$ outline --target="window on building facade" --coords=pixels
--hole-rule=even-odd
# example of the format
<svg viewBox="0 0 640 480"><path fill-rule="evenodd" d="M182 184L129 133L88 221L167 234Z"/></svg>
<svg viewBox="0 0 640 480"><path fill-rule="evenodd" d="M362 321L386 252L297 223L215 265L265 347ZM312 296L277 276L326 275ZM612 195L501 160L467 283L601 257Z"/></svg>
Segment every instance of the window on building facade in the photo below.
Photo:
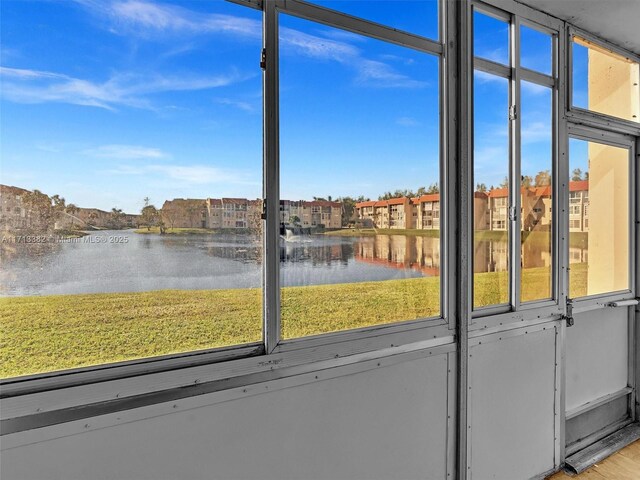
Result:
<svg viewBox="0 0 640 480"><path fill-rule="evenodd" d="M440 265L428 259L440 257L440 226L413 212L422 211L426 202L440 203L439 90L439 56L358 35L282 13L279 17L280 67L280 199L282 206L280 260L282 337L286 339L386 323L440 316ZM325 208L327 217L314 222L314 213ZM407 28L421 24L424 20L415 18Z"/></svg>
<svg viewBox="0 0 640 480"><path fill-rule="evenodd" d="M21 55L2 59L2 181L0 198L16 212L1 221L3 233L0 311L2 334L0 377L10 377L262 341L261 286L262 271L261 196L262 135L261 74L257 61L262 43L262 13L229 3L192 1L176 3L140 2L150 16L137 16L108 2L8 2L2 9L3 46ZM224 206L225 218L213 213ZM24 223L17 221L21 211L26 212ZM36 33L28 25L39 25Z"/></svg>
<svg viewBox="0 0 640 480"><path fill-rule="evenodd" d="M634 122L640 122L640 73L638 61L610 51L597 44L575 34L572 40L572 105L576 107Z"/></svg>
<svg viewBox="0 0 640 480"><path fill-rule="evenodd" d="M579 204L571 204L569 224L569 249L574 252L573 258L580 259L570 264L569 279L569 296L574 298L628 290L630 286L629 262L630 179L629 174L630 151L626 148L575 138L570 138L570 171L573 177L570 183L570 193L581 200ZM587 214L586 194L588 194L588 219Z"/></svg>

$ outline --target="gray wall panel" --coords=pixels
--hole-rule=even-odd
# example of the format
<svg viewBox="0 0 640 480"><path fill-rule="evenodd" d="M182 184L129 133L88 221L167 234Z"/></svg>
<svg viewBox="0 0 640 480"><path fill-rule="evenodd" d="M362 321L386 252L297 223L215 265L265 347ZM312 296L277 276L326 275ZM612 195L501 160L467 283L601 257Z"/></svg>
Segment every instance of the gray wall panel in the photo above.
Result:
<svg viewBox="0 0 640 480"><path fill-rule="evenodd" d="M566 339L566 411L570 410L608 394L618 391L627 386L628 380L628 310L624 308L607 308L576 314L574 327L567 328Z"/></svg>
<svg viewBox="0 0 640 480"><path fill-rule="evenodd" d="M2 480L145 479L155 480L172 479L275 479L446 479L447 413L447 355L439 355L368 371L209 406L7 450L2 453Z"/></svg>
<svg viewBox="0 0 640 480"><path fill-rule="evenodd" d="M512 337L480 344L471 348L470 369L470 454L471 478L479 480L497 479L502 480L526 479L554 468L554 426L556 329L551 327L546 329Z"/></svg>

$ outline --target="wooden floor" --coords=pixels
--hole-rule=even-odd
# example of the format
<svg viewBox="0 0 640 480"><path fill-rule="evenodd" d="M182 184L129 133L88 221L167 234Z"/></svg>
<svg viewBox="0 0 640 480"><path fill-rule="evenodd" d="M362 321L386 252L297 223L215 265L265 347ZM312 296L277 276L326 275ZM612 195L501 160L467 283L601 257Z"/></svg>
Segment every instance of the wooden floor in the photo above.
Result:
<svg viewBox="0 0 640 480"><path fill-rule="evenodd" d="M625 448L585 471L581 474L576 476L571 476L563 472L559 472L546 480L564 480L572 478L579 480L601 480L605 479L612 480L640 480L640 439Z"/></svg>

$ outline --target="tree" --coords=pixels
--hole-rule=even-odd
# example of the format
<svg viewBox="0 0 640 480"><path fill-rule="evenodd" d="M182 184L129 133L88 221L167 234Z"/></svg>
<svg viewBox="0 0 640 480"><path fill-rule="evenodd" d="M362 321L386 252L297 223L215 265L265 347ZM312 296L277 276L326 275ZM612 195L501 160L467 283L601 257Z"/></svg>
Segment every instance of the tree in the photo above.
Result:
<svg viewBox="0 0 640 480"><path fill-rule="evenodd" d="M499 187L505 189L509 187L509 180L508 176L505 176Z"/></svg>
<svg viewBox="0 0 640 480"><path fill-rule="evenodd" d="M122 222L125 215L121 209L116 208L112 208L110 215L109 223L112 228L118 229L122 228Z"/></svg>
<svg viewBox="0 0 640 480"><path fill-rule="evenodd" d="M439 184L436 182L428 186L427 193L428 194L438 194L440 193Z"/></svg>
<svg viewBox="0 0 640 480"><path fill-rule="evenodd" d="M342 226L347 226L351 221L355 220L355 209L356 203L367 201L369 199L362 196L355 198L348 196L343 197L339 197L335 200L342 204L342 213L341 218Z"/></svg>
<svg viewBox="0 0 640 480"><path fill-rule="evenodd" d="M551 184L551 178L550 171L548 170L543 170L545 171L540 171L535 177L535 186L547 186Z"/></svg>
<svg viewBox="0 0 640 480"><path fill-rule="evenodd" d="M160 220L158 211L155 206L149 204L148 199L149 198L145 198L145 205L141 211L141 220L142 224L146 226L149 232L152 226L156 226Z"/></svg>
<svg viewBox="0 0 640 480"><path fill-rule="evenodd" d="M408 197L408 198L417 196L415 194L415 193L410 190L406 189L402 190L401 189L397 189L397 190L392 193L393 192L385 192L383 195L379 196L379 200L387 200L395 198Z"/></svg>
<svg viewBox="0 0 640 480"><path fill-rule="evenodd" d="M575 168L572 172L571 182L572 181L580 181L583 179L582 174L582 170L579 168Z"/></svg>
<svg viewBox="0 0 640 480"><path fill-rule="evenodd" d="M298 216L294 215L290 217L290 223L296 226L300 224L300 220Z"/></svg>
<svg viewBox="0 0 640 480"><path fill-rule="evenodd" d="M162 218L167 220L171 229L173 229L176 223L179 218L179 213L173 208L164 206L161 210L158 211L158 215Z"/></svg>
<svg viewBox="0 0 640 480"><path fill-rule="evenodd" d="M533 184L534 179L530 176L526 175L524 175L520 178L522 178L522 186L526 188L531 187Z"/></svg>
<svg viewBox="0 0 640 480"><path fill-rule="evenodd" d="M487 187L486 184L482 183L478 183L476 186L476 191L481 192L485 192L487 191Z"/></svg>

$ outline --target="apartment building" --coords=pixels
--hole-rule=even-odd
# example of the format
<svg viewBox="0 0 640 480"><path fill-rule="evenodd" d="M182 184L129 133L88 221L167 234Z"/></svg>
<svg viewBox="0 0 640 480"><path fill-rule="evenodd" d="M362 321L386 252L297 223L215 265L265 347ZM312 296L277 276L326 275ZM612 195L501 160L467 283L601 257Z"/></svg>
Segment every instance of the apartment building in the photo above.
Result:
<svg viewBox="0 0 640 480"><path fill-rule="evenodd" d="M161 209L161 218L166 227L171 228L207 228L208 218L207 201L203 199L185 199L179 198L165 201Z"/></svg>
<svg viewBox="0 0 640 480"><path fill-rule="evenodd" d="M581 181L570 182L569 187L569 232L589 232L589 184L588 180L583 180Z"/></svg>
<svg viewBox="0 0 640 480"><path fill-rule="evenodd" d="M414 228L414 212L411 205L412 200L406 197L400 197L387 200L369 201L356 203L355 207L358 220L365 226L373 226L384 229L399 229Z"/></svg>
<svg viewBox="0 0 640 480"><path fill-rule="evenodd" d="M342 227L342 211L343 207L342 203L324 200L302 201L280 200L280 222L286 224L298 224L303 227L314 227L322 225L328 229L336 229Z"/></svg>
<svg viewBox="0 0 640 480"><path fill-rule="evenodd" d="M0 185L0 229L5 230L24 229L32 227L32 217L23 202L23 196L29 191L18 187Z"/></svg>
<svg viewBox="0 0 640 480"><path fill-rule="evenodd" d="M409 199L405 197L386 200L359 202L355 206L358 219L363 226L385 229L440 229L440 194L429 194ZM480 191L474 192L474 230L507 231L509 219L509 193L507 188L495 188L487 192ZM523 231L550 228L552 219L552 192L550 186L522 188L521 207ZM570 231L588 232L588 222L589 186L587 180L570 182Z"/></svg>
<svg viewBox="0 0 640 480"><path fill-rule="evenodd" d="M440 230L440 194L428 194L411 199L412 211L413 215L412 228L423 229L429 229Z"/></svg>

